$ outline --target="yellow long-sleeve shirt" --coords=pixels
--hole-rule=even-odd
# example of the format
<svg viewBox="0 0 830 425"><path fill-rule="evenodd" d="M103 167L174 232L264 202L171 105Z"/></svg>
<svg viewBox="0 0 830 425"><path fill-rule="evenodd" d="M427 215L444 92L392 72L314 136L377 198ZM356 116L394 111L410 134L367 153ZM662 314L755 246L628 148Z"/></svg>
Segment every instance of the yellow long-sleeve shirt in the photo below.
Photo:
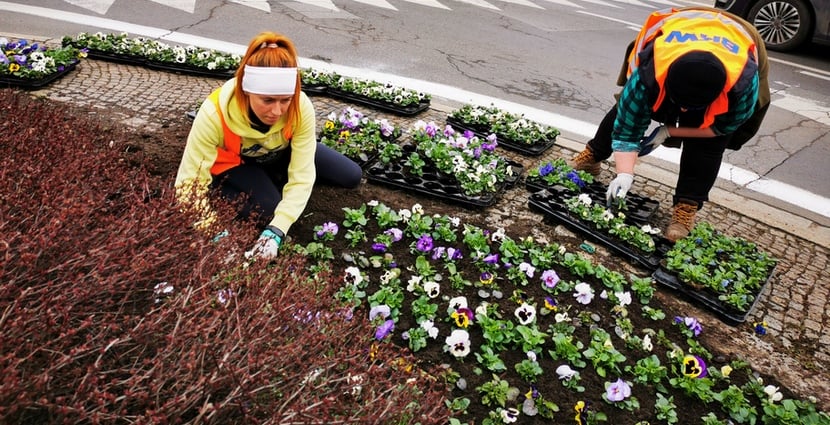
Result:
<svg viewBox="0 0 830 425"><path fill-rule="evenodd" d="M230 130L241 137L241 149L244 156L258 156L289 148L289 141L284 138L282 133L287 117L283 117L264 134L252 128L245 118L245 114L238 106L234 95L235 79L231 79L222 86L219 96L219 111L210 99L204 100L195 118L189 134L175 182L176 189L187 196L181 198L183 202L193 202L192 192L186 189L194 188L201 205L212 179L210 171L217 157L217 147L224 147L222 123L218 114L222 114ZM301 92L299 102L300 109L299 122L295 125L290 143L291 157L288 169L288 180L283 189L282 200L277 206L270 224L287 233L307 205L316 177L314 161L316 149L316 130L314 106L306 94Z"/></svg>

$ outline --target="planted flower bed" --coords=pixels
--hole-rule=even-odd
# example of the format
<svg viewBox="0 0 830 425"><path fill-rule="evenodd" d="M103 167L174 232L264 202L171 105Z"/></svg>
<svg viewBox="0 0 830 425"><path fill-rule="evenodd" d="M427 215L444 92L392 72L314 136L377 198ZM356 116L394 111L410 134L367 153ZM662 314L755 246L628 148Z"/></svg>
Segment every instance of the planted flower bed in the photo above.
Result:
<svg viewBox="0 0 830 425"><path fill-rule="evenodd" d="M490 206L495 203L500 192L517 181L522 171L521 164L506 159L495 153L497 143L494 138L482 139L468 131L463 134L456 133L452 127L447 126L442 130L433 122L418 121L409 132L411 143L400 145L388 144L380 154L378 160L369 167L367 175L368 180L474 207Z"/></svg>
<svg viewBox="0 0 830 425"><path fill-rule="evenodd" d="M495 133L501 146L508 149L532 156L537 156L543 153L554 145L556 138L560 133L558 129L529 120L522 115L513 114L502 110L492 105L485 107L468 104L451 112L447 118L447 123L460 131L469 130L483 138Z"/></svg>
<svg viewBox="0 0 830 425"><path fill-rule="evenodd" d="M132 37L127 33L111 34L82 32L73 37L65 36L62 40L62 45L85 49L88 53L89 57L98 59L148 67L154 69L173 72L179 72L194 75L227 79L233 77L241 59L239 55L209 49L205 49L190 45L186 46L170 45L160 41L143 37Z"/></svg>
<svg viewBox="0 0 830 425"><path fill-rule="evenodd" d="M666 257L654 274L656 281L685 295L699 302L717 314L728 324L736 325L745 321L769 281L773 276L777 261L752 243L740 237L729 237L718 231L709 223L700 221L686 238L680 240L666 253Z"/></svg>
<svg viewBox="0 0 830 425"><path fill-rule="evenodd" d="M323 124L319 139L324 144L347 156L363 167L376 158L378 154L386 149L386 145L395 141L402 133L401 129L391 124L385 119L370 119L361 112L351 107L347 107L339 113L331 112Z"/></svg>
<svg viewBox="0 0 830 425"><path fill-rule="evenodd" d="M291 246L308 258L312 273L332 270L342 276L335 297L371 322L376 342L366 349L371 353L388 343L410 348L423 368L436 371L435 378L448 384L453 394L447 404L452 414L451 424L557 423L633 425L647 423L689 424L770 423L791 414L804 424L826 420L801 401L782 401L786 396L777 387L758 379L742 360L721 361L696 340L707 327L692 316L669 316L651 301L656 288L650 277L625 276L566 248L572 241L536 241L532 238L513 238L500 228L481 228L451 215L430 213L419 204L399 209L375 200L343 209L343 214L333 221L317 222L307 244Z"/></svg>
<svg viewBox="0 0 830 425"><path fill-rule="evenodd" d="M616 214L612 209L604 207L604 191L602 201L598 202L590 195L586 193L576 195L567 190L556 189L531 194L528 202L531 209L541 212L547 217L563 223L569 227L585 234L626 258L652 271L658 268L665 254L673 245L667 240L659 236L661 229L645 224L629 224L627 214L618 208Z"/></svg>
<svg viewBox="0 0 830 425"><path fill-rule="evenodd" d="M73 47L51 48L39 43L31 43L25 39L19 39L15 41L11 41L3 37L0 40L0 85L28 89L40 88L62 77L75 69L81 58L86 56L85 52Z"/></svg>

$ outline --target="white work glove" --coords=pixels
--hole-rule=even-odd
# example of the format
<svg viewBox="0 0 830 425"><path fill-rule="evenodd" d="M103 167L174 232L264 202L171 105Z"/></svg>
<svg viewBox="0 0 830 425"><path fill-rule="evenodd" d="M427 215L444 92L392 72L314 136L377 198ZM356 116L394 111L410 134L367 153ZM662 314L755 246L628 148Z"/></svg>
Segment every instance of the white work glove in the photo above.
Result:
<svg viewBox="0 0 830 425"><path fill-rule="evenodd" d="M661 125L656 128L647 136L642 139L640 143L640 151L638 156L645 156L664 143L670 136L668 129L665 125Z"/></svg>
<svg viewBox="0 0 830 425"><path fill-rule="evenodd" d="M261 233L252 250L245 253L246 258L254 257L260 259L267 260L271 260L276 258L284 237L284 233L278 229L272 226L267 226L265 230Z"/></svg>
<svg viewBox="0 0 830 425"><path fill-rule="evenodd" d="M606 200L608 205L610 205L614 199L625 198L633 183L634 178L633 174L623 173L618 173L615 179L609 184L606 194Z"/></svg>

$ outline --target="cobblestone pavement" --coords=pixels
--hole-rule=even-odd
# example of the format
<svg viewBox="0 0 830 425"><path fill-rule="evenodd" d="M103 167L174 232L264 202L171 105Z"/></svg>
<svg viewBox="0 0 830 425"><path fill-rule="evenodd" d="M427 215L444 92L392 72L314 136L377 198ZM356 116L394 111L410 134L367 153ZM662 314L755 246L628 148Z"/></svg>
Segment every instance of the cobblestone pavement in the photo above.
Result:
<svg viewBox="0 0 830 425"><path fill-rule="evenodd" d="M830 360L830 314L827 310L829 286L827 228L754 201L737 198L726 189L715 189L712 194L712 200L698 215L699 219L709 221L726 234L746 237L780 260L776 271L746 323L735 327L726 325L705 310L699 309L666 291L659 291L660 298L702 318L707 327L706 344L728 356L737 356L747 360L759 371L773 375L802 397L815 396L823 410L830 410L830 373L825 366ZM210 78L182 75L115 63L86 59L72 73L30 94L75 105L104 110L138 131L149 132L171 124L189 121L184 112L195 109L209 92L224 81ZM665 228L670 217L670 201L673 188L673 176L645 163L638 167L638 178L632 192L661 201L661 207L652 223ZM492 223L504 226L515 220L543 221L541 215L530 211L527 206L528 193L521 184L508 191L494 206L470 214L485 214ZM457 106L435 97L430 109L416 116L404 118L358 107L375 118L386 118L406 128L417 120L444 122L448 113ZM542 157L533 158L505 154L528 168L555 157L571 155L583 145L574 141L558 140L556 145ZM323 96L312 97L317 110L318 124L330 111L340 111L345 104ZM765 320L769 333L761 338L753 333L752 323ZM549 233L568 232L562 225L539 226L540 231ZM601 258L613 255L600 247L595 255ZM611 174L605 165L601 180L608 182ZM183 148L184 140L169 140L171 144ZM643 274L643 270L628 266L632 272Z"/></svg>

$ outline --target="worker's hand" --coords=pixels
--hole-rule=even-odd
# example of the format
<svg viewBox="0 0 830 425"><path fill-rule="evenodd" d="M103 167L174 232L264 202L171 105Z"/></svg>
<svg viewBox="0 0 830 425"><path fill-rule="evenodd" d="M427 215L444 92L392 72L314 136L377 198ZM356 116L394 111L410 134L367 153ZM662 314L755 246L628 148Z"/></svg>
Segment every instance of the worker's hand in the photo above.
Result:
<svg viewBox="0 0 830 425"><path fill-rule="evenodd" d="M663 144L670 136L668 129L665 125L661 125L656 128L647 136L642 139L640 143L640 151L638 156L646 156L659 146Z"/></svg>
<svg viewBox="0 0 830 425"><path fill-rule="evenodd" d="M246 257L250 258L253 257L265 260L271 260L277 257L279 249L282 244L284 235L280 230L272 226L268 226L261 234L255 244L252 250L246 253Z"/></svg>
<svg viewBox="0 0 830 425"><path fill-rule="evenodd" d="M618 173L615 179L609 184L606 195L607 204L610 205L616 199L625 198L633 183L634 178L633 174L623 173Z"/></svg>

